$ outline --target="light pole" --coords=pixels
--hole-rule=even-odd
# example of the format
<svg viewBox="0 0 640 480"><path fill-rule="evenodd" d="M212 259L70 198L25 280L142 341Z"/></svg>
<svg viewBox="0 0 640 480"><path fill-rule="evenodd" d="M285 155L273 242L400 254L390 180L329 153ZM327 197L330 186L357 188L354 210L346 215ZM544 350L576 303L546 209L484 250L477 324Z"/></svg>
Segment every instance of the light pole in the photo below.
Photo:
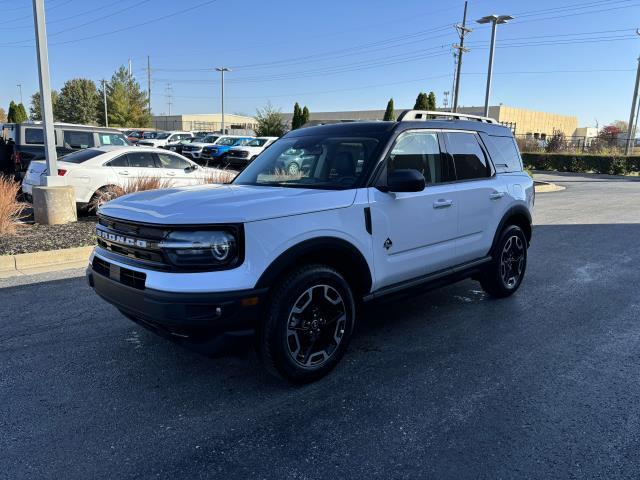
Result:
<svg viewBox="0 0 640 480"><path fill-rule="evenodd" d="M109 126L108 120L107 101L106 84L106 80L102 79L103 99L104 107L105 127Z"/></svg>
<svg viewBox="0 0 640 480"><path fill-rule="evenodd" d="M628 129L627 138L625 144L625 155L630 155L632 146L632 144L635 140L632 136L635 111L636 111L636 104L638 101L638 96L640 85L640 57L638 57L638 66L635 83L634 91L632 100L631 111L627 131ZM636 33L640 36L640 29L636 29Z"/></svg>
<svg viewBox="0 0 640 480"><path fill-rule="evenodd" d="M225 127L224 106L224 76L225 72L232 71L228 68L224 67L219 67L215 69L221 73L221 133L225 135Z"/></svg>
<svg viewBox="0 0 640 480"><path fill-rule="evenodd" d="M491 87L492 77L493 63L497 25L507 23L508 21L513 19L513 17L508 15L492 15L483 17L475 22L482 24L492 23L492 31L489 62L488 69L486 89L484 112L484 116L489 116L489 103Z"/></svg>
<svg viewBox="0 0 640 480"><path fill-rule="evenodd" d="M23 101L22 88L22 84L17 84L17 87L19 91L20 102L22 105Z"/></svg>

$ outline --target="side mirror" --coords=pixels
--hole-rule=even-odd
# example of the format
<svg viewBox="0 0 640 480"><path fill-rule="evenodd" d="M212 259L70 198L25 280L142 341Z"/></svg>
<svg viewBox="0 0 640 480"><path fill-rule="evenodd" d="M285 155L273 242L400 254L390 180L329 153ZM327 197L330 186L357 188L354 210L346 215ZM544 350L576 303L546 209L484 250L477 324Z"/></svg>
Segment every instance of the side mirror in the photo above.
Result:
<svg viewBox="0 0 640 480"><path fill-rule="evenodd" d="M398 169L400 170L395 170L388 175L387 185L379 188L382 192L395 192L399 193L404 192L419 192L425 190L426 182L424 177L418 170L412 169Z"/></svg>

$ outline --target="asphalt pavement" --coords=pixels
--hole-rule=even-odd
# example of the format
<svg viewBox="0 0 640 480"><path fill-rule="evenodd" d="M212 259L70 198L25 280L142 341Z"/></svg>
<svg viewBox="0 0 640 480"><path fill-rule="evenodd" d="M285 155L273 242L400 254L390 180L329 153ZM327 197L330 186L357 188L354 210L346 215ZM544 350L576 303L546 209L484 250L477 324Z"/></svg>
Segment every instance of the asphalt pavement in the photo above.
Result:
<svg viewBox="0 0 640 480"><path fill-rule="evenodd" d="M476 283L469 280L413 298L368 309L363 315L348 353L332 375L312 385L296 388L264 374L249 351L223 359L207 358L186 350L138 327L92 293L79 270L0 281L0 479L222 478L227 479L404 478L639 478L640 464L640 182L633 179L569 174L538 176L567 187L565 191L537 195L534 233L526 278L517 294L506 300L487 299Z"/></svg>

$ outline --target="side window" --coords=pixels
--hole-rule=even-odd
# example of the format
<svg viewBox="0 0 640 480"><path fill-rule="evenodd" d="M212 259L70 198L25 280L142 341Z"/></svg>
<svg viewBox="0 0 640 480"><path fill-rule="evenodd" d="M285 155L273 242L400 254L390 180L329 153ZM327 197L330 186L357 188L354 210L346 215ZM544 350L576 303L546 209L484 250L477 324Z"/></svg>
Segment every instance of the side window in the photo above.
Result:
<svg viewBox="0 0 640 480"><path fill-rule="evenodd" d="M101 133L99 135L99 141L101 146L106 145L126 146L128 144L123 137L117 134Z"/></svg>
<svg viewBox="0 0 640 480"><path fill-rule="evenodd" d="M39 128L25 128L25 144L44 144L44 137L43 130Z"/></svg>
<svg viewBox="0 0 640 480"><path fill-rule="evenodd" d="M491 171L488 162L482 149L479 144L475 134L473 133L452 132L444 134L447 146L448 152L453 159L457 180L464 180L490 177Z"/></svg>
<svg viewBox="0 0 640 480"><path fill-rule="evenodd" d="M512 136L494 136L481 133L481 137L493 161L496 171L503 173L508 172L516 172L522 170L522 164L516 143Z"/></svg>
<svg viewBox="0 0 640 480"><path fill-rule="evenodd" d="M176 169L184 169L191 166L189 162L174 155L162 153L157 153L157 155L159 162L161 168Z"/></svg>
<svg viewBox="0 0 640 480"><path fill-rule="evenodd" d="M121 155L121 156L114 159L110 161L107 165L111 167L129 167L128 155Z"/></svg>
<svg viewBox="0 0 640 480"><path fill-rule="evenodd" d="M63 132L64 146L67 148L75 148L79 149L86 148L94 146L93 132L87 131L80 131L66 130Z"/></svg>
<svg viewBox="0 0 640 480"><path fill-rule="evenodd" d="M153 156L151 152L133 152L127 154L129 166L133 167L142 168L156 168L156 165Z"/></svg>
<svg viewBox="0 0 640 480"><path fill-rule="evenodd" d="M447 182L456 180L453 168L447 156L441 154L437 133L426 131L415 131L401 134L398 138L389 157L388 172L401 169L413 169L417 170L423 174L427 183L432 184Z"/></svg>

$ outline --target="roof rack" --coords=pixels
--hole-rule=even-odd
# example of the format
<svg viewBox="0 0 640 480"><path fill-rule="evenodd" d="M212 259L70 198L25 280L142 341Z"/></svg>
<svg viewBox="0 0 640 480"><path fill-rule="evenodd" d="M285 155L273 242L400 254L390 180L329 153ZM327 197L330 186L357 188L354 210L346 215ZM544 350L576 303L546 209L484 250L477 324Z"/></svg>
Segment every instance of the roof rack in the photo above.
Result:
<svg viewBox="0 0 640 480"><path fill-rule="evenodd" d="M435 118L442 117L450 119L455 119L477 121L485 123L497 124L498 122L494 119L488 117L466 114L438 111L416 110L405 110L400 115L396 121L423 121Z"/></svg>

